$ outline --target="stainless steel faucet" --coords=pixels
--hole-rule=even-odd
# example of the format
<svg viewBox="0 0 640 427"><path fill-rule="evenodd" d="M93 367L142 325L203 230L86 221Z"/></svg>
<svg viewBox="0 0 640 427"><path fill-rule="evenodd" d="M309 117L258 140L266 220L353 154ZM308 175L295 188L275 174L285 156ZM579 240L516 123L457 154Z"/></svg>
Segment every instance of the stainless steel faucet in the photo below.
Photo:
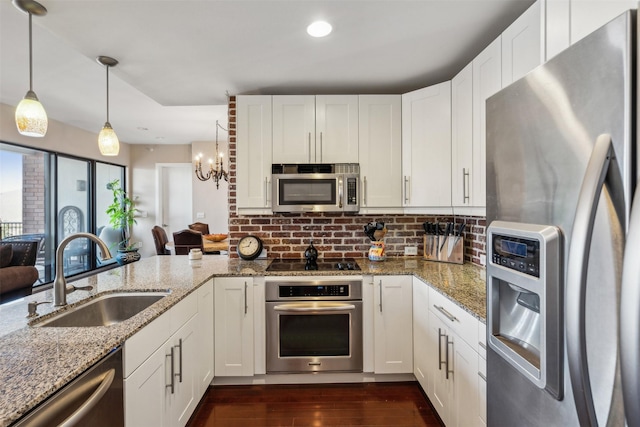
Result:
<svg viewBox="0 0 640 427"><path fill-rule="evenodd" d="M73 287L69 290L67 290L66 280L64 276L63 253L66 246L73 240L80 238L87 238L95 242L100 248L102 260L107 260L113 258L105 242L92 233L80 232L68 236L62 240L56 250L55 261L56 269L53 288L54 292L54 299L53 297L54 306L62 306L67 305L66 298L67 293L72 292L77 288Z"/></svg>

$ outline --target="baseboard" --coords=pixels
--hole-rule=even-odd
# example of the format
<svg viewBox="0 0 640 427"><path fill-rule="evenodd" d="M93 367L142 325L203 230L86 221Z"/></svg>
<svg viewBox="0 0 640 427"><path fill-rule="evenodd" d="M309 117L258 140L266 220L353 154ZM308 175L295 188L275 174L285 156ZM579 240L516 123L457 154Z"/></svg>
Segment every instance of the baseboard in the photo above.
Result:
<svg viewBox="0 0 640 427"><path fill-rule="evenodd" d="M385 374L363 373L306 373L304 374L274 374L258 375L247 377L215 377L211 384L212 386L235 385L276 384L315 384L338 383L354 383L377 382L395 382L416 381L414 374Z"/></svg>

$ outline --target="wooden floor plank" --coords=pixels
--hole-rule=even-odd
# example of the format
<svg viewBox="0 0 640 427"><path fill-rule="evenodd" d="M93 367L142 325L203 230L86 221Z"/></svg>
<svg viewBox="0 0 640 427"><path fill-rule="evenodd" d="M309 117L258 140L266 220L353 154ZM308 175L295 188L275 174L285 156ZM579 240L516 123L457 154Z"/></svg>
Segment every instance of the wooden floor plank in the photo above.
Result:
<svg viewBox="0 0 640 427"><path fill-rule="evenodd" d="M186 427L233 427L237 426L248 427L259 426L263 427L284 426L298 427L345 426L381 426L444 427L416 381L401 383L373 383L341 384L226 386L210 387Z"/></svg>

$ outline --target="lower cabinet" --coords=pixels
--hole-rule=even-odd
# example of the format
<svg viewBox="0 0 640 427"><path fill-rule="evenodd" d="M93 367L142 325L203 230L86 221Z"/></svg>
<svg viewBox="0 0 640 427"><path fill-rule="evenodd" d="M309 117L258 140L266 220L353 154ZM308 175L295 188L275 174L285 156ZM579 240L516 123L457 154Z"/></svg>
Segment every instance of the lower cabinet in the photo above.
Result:
<svg viewBox="0 0 640 427"><path fill-rule="evenodd" d="M199 343L199 320L196 295L192 294L130 339L125 344L124 383L125 425L139 427L150 426L185 426L200 400L199 373L200 348ZM134 366L136 361L140 359L140 351L144 348L152 352L139 366ZM172 334L156 350L156 344L163 334ZM188 320L183 321L183 316L187 316Z"/></svg>
<svg viewBox="0 0 640 427"><path fill-rule="evenodd" d="M214 377L214 295L213 280L210 280L207 284L203 285L197 290L198 304L198 331L199 335L198 339L199 343L198 348L198 384L200 396L205 394Z"/></svg>
<svg viewBox="0 0 640 427"><path fill-rule="evenodd" d="M373 312L374 328L374 373L413 373L413 331L412 308L412 276L374 276L374 308Z"/></svg>
<svg viewBox="0 0 640 427"><path fill-rule="evenodd" d="M427 390L428 388L430 362L431 354L429 346L428 329L429 324L428 295L429 289L428 285L419 279L413 277L413 334L414 368L413 373L420 384L423 390Z"/></svg>
<svg viewBox="0 0 640 427"><path fill-rule="evenodd" d="M428 384L425 391L446 426L483 426L482 417L482 403L480 386L478 344L477 335L479 328L477 320L449 300L445 301L443 296L431 290L429 296L428 332L427 336L429 353L426 357L426 361L430 366L427 370Z"/></svg>
<svg viewBox="0 0 640 427"><path fill-rule="evenodd" d="M215 278L214 294L215 306L214 312L215 346L215 376L254 376L254 316L253 279L248 277Z"/></svg>

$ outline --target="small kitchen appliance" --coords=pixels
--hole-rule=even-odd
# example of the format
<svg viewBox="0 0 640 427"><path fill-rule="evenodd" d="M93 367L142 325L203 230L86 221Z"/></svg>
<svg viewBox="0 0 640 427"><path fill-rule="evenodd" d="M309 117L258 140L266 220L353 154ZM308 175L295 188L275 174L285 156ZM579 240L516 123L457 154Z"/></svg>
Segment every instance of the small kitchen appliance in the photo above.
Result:
<svg viewBox="0 0 640 427"><path fill-rule="evenodd" d="M272 192L273 196L272 209L273 213L282 212L346 212L357 213L359 209L359 176L359 164L273 164L272 169Z"/></svg>

